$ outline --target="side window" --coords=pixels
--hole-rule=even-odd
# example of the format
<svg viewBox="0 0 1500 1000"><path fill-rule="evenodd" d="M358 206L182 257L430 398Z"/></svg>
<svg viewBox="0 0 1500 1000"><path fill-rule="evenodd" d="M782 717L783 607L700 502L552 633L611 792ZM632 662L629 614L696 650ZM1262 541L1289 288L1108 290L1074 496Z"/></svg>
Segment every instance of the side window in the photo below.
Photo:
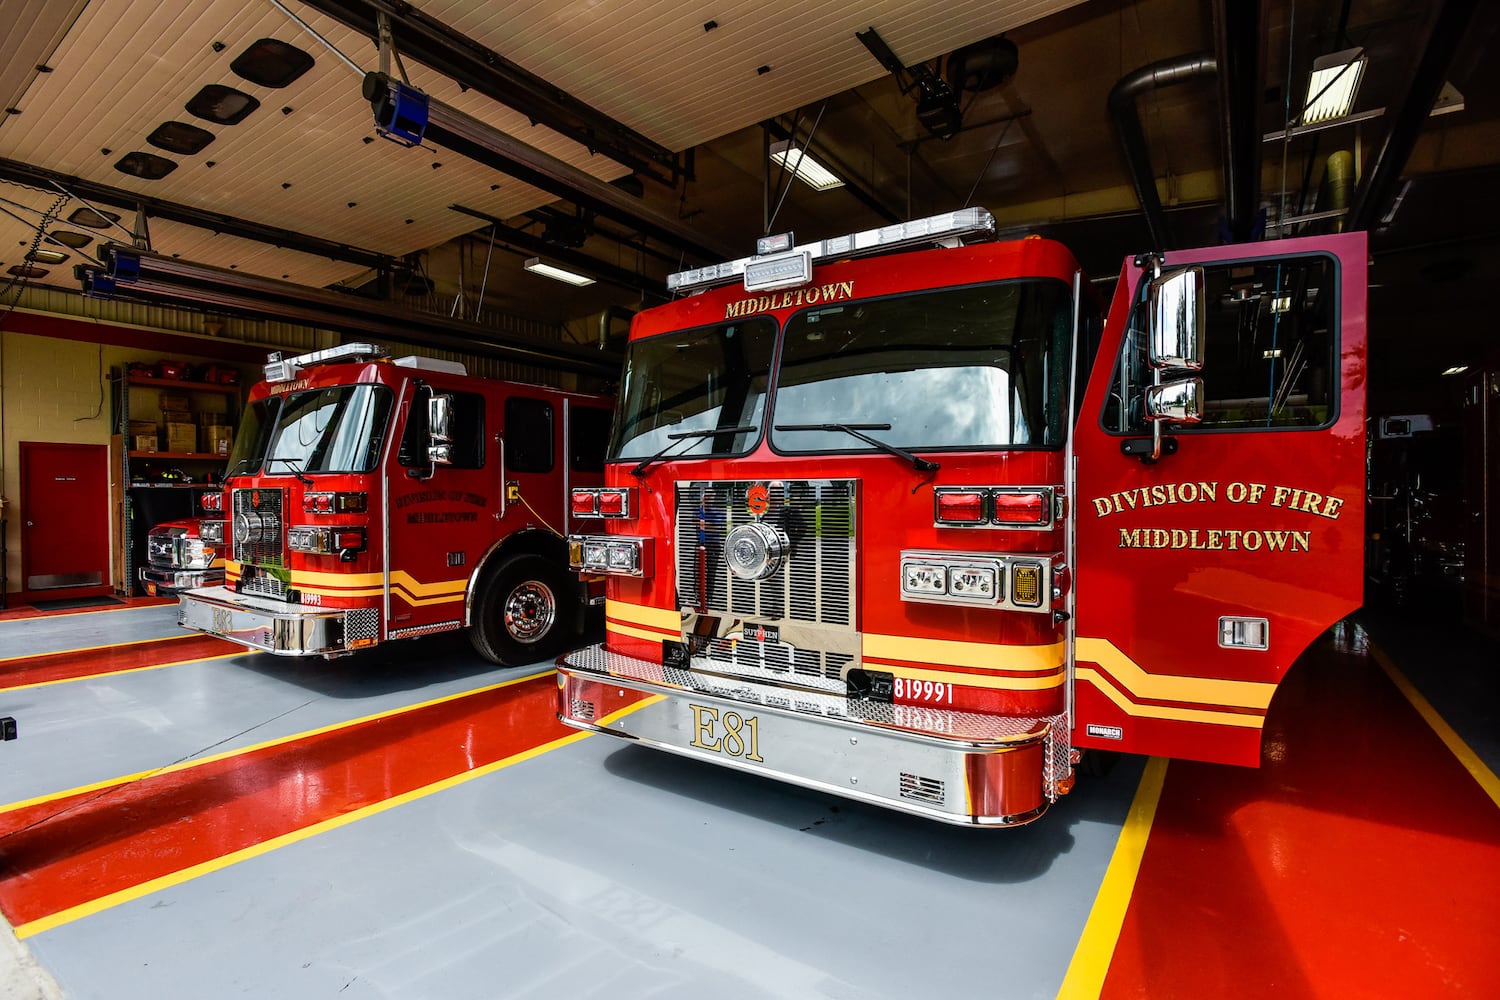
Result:
<svg viewBox="0 0 1500 1000"><path fill-rule="evenodd" d="M483 467L485 460L485 400L480 394L461 392L449 392L453 400L453 417L451 429L453 438L451 467L470 469ZM415 393L398 453L398 460L402 466L419 468L426 465L427 425L427 403L434 391L444 392L425 385Z"/></svg>
<svg viewBox="0 0 1500 1000"><path fill-rule="evenodd" d="M1170 433L1278 428L1315 428L1329 425L1335 418L1338 386L1338 272L1332 257L1312 256L1205 265L1206 332L1203 371L1203 418L1197 425L1172 425ZM1144 304L1138 300L1134 305L1102 422L1109 431L1138 434L1150 429L1140 412L1142 389L1153 381L1147 361Z"/></svg>
<svg viewBox="0 0 1500 1000"><path fill-rule="evenodd" d="M504 421L505 457L508 472L541 473L550 472L554 466L554 410L550 402L522 397L511 397L505 402Z"/></svg>
<svg viewBox="0 0 1500 1000"><path fill-rule="evenodd" d="M573 407L570 411L570 468L576 472L602 472L611 428L611 411L586 407Z"/></svg>

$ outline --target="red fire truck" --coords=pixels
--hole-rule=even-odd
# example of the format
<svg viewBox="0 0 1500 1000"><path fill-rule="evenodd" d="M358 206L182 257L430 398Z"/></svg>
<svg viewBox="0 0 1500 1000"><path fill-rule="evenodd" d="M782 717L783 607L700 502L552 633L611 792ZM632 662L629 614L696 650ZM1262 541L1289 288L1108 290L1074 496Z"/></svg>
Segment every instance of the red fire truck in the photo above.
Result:
<svg viewBox="0 0 1500 1000"><path fill-rule="evenodd" d="M559 660L559 715L568 725L940 820L987 827L1028 823L1070 788L1082 750L1095 748L1255 766L1276 685L1308 643L1361 603L1366 242L1359 233L1178 252L1126 261L1106 315L1068 250L1044 238L996 241L990 213L972 209L799 247L780 237L748 258L674 275L669 284L688 295L635 317L602 486L573 489L572 512L597 526L568 540L575 569L607 575L606 640Z"/></svg>
<svg viewBox="0 0 1500 1000"><path fill-rule="evenodd" d="M607 398L469 376L459 363L414 357L390 360L369 344L353 344L285 359L273 356L264 381L253 387L226 469L222 522L227 550L225 586L191 590L180 601L179 624L276 654L334 656L389 640L468 628L477 651L496 663L525 663L554 655L575 635L584 596L567 563L568 497L573 487L600 484L612 402Z"/></svg>

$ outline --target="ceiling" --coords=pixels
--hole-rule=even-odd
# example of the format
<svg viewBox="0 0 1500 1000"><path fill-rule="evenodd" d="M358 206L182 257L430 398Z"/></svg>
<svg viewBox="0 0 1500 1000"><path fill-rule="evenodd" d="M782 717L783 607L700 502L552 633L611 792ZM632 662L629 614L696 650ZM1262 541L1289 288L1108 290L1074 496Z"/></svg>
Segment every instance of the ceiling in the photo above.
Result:
<svg viewBox="0 0 1500 1000"><path fill-rule="evenodd" d="M1382 0L1227 0L1243 14L1224 41L1210 0L999 0L755 3L744 0L535 0L502 4L475 0L0 0L0 22L13 27L0 49L0 287L36 248L69 255L20 280L78 290L72 267L96 256L100 237L130 243L142 203L151 250L173 258L317 288L369 286L382 270L392 276L390 300L456 317L504 313L563 326L575 340L588 339L601 314L660 302L665 274L715 255L744 256L766 228L816 239L973 204L990 208L1006 232L1039 232L1065 240L1093 274L1112 276L1122 256L1152 243L1108 107L1112 87L1145 65L1220 52L1220 67L1130 97L1162 201L1168 247L1221 241L1223 229L1299 216L1331 206L1319 191L1330 152L1353 149L1366 178L1391 173L1381 205L1363 207L1372 231L1372 390L1386 409L1429 405L1446 387L1435 373L1494 351L1480 295L1500 277L1494 183L1500 179L1500 78L1485 54L1500 26L1500 5ZM377 7L394 11L395 64L442 112L544 157L543 174L587 181L577 196L546 190L430 137L414 148L379 138L360 75L381 65L370 29ZM873 27L903 67L930 67L941 80L953 51L1003 34L1017 49L1018 70L998 86L958 94L961 130L941 139L919 121L915 69L897 77L855 35ZM1387 110L1365 122L1283 141L1260 141L1299 112L1311 59L1358 44L1371 58L1355 111ZM1237 219L1226 218L1226 100L1220 93L1230 55L1244 65L1253 200ZM1429 46L1429 25L1463 23L1437 72L1463 95L1462 111L1417 119L1408 136L1392 136ZM835 165L848 184L821 194L766 167L767 132L794 134ZM251 82L230 68L241 52L270 37L312 56L313 66L282 88ZM212 124L184 109L206 84L234 87L260 103L240 124ZM522 259L537 255L595 274L600 283L576 290L522 270ZM146 138L171 121L202 128L210 140L198 153L167 152ZM129 153L151 153L176 166L148 181L116 168ZM73 212L91 207L121 216L107 233L67 223ZM434 30L463 47L463 56L417 58ZM531 77L488 88L471 75L499 66ZM89 236L84 247L55 246L37 232ZM623 164L618 149L650 150L654 160ZM582 143L567 131L582 120L601 130ZM542 113L520 100L539 92L550 99ZM1431 356L1411 364L1413 341Z"/></svg>

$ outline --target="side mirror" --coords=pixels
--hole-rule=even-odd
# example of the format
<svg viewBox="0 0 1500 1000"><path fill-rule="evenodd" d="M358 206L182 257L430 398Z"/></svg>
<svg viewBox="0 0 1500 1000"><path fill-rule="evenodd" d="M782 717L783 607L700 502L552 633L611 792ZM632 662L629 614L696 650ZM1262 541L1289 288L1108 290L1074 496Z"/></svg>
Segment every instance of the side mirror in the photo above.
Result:
<svg viewBox="0 0 1500 1000"><path fill-rule="evenodd" d="M451 465L453 460L452 455L452 420L453 412L451 395L434 393L428 399L428 429L427 459L433 465Z"/></svg>
<svg viewBox="0 0 1500 1000"><path fill-rule="evenodd" d="M1147 292L1150 366L1156 370L1170 369L1198 371L1203 367L1205 326L1204 273L1202 267L1189 267L1161 275L1150 282Z"/></svg>
<svg viewBox="0 0 1500 1000"><path fill-rule="evenodd" d="M1177 424L1196 424L1202 420L1202 380L1198 378L1188 378L1145 388L1145 415L1149 420Z"/></svg>

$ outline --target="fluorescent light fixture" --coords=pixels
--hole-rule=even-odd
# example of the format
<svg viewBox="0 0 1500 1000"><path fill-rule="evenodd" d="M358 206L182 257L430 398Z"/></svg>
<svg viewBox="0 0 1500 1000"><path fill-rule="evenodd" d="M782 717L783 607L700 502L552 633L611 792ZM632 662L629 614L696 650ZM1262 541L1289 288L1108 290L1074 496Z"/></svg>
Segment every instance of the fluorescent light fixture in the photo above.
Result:
<svg viewBox="0 0 1500 1000"><path fill-rule="evenodd" d="M1344 117L1351 112L1366 63L1364 48L1352 48L1320 57L1313 62L1306 103L1301 119L1302 124L1310 124Z"/></svg>
<svg viewBox="0 0 1500 1000"><path fill-rule="evenodd" d="M797 145L789 141L781 141L772 144L770 148L770 160L788 170L794 172L795 176L817 191L824 191L843 186L843 179L813 158Z"/></svg>
<svg viewBox="0 0 1500 1000"><path fill-rule="evenodd" d="M1442 374L1445 376L1449 376L1461 374L1468 370L1468 365L1459 365L1447 368Z"/></svg>
<svg viewBox="0 0 1500 1000"><path fill-rule="evenodd" d="M587 286L595 283L595 279L584 276L544 262L538 257L534 257L525 261L523 269L560 281L576 286Z"/></svg>

